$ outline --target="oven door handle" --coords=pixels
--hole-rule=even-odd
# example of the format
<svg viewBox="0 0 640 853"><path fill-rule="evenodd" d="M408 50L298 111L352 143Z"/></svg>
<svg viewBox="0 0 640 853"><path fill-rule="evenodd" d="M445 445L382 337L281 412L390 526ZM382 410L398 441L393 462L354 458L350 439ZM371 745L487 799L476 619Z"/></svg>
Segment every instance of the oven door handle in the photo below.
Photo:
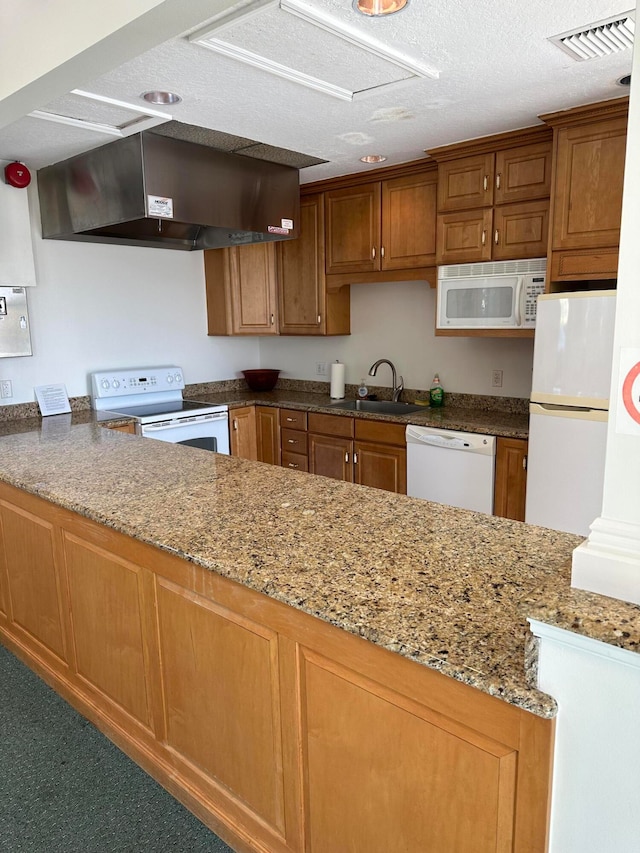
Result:
<svg viewBox="0 0 640 853"><path fill-rule="evenodd" d="M176 419L156 425L152 424L142 425L142 432L145 433L175 429L183 427L185 428L209 424L217 421L228 420L228 413L220 413L210 417L206 416L198 420L193 420L189 418Z"/></svg>

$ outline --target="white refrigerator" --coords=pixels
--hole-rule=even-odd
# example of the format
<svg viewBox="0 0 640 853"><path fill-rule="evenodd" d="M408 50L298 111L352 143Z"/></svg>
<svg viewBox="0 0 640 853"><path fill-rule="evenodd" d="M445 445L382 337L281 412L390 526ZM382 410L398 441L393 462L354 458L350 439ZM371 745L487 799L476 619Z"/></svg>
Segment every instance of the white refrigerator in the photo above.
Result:
<svg viewBox="0 0 640 853"><path fill-rule="evenodd" d="M525 522L586 536L593 520L601 514L615 314L615 290L542 295L538 297L531 392Z"/></svg>

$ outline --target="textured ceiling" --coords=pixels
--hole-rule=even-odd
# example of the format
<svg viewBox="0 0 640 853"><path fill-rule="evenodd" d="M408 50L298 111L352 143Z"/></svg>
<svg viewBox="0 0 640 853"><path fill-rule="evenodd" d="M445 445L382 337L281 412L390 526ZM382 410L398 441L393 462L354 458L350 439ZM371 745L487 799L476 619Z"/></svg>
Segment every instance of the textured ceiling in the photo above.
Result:
<svg viewBox="0 0 640 853"><path fill-rule="evenodd" d="M304 6L328 18L351 34L376 42L415 65L435 70L432 78L401 69L385 60L260 0L237 4L243 14L255 11L213 31L212 35L275 62L355 93L352 99L341 99L210 50L188 39L193 30L163 44L95 79L77 79L76 88L141 106L140 93L156 88L179 92L183 102L171 107L159 107L182 127L205 128L210 145L217 139L225 150L243 150L246 154L300 165L302 182L368 169L358 158L369 153L385 154L389 165L422 157L425 149L538 123L539 114L628 94L615 81L631 71L631 51L578 63L547 40L551 37L628 11L634 7L623 0L543 0L525 4L502 0L412 0L406 10L387 19L369 19L355 13L350 0L305 0ZM0 159L19 159L36 168L110 141L114 137L27 117L0 130ZM70 94L40 108L78 110ZM101 121L101 108L82 106L94 121Z"/></svg>

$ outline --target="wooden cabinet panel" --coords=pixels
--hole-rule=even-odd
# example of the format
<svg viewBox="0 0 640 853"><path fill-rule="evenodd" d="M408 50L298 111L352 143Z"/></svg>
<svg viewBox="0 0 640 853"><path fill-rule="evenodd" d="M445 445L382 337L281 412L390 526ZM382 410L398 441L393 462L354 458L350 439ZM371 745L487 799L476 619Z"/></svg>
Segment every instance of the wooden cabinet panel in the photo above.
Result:
<svg viewBox="0 0 640 853"><path fill-rule="evenodd" d="M258 459L256 415L255 406L248 406L232 409L229 414L230 442L231 455L255 461Z"/></svg>
<svg viewBox="0 0 640 853"><path fill-rule="evenodd" d="M69 597L77 674L105 697L119 706L147 727L151 727L151 716L148 694L146 649L144 645L142 620L144 609L141 569L67 533L63 539L68 577Z"/></svg>
<svg viewBox="0 0 640 853"><path fill-rule="evenodd" d="M281 456L281 465L284 467L295 470L299 470L305 472L309 472L308 456L305 454L291 452L283 449Z"/></svg>
<svg viewBox="0 0 640 853"><path fill-rule="evenodd" d="M238 797L271 826L284 834L283 769L279 691L277 635L273 631L174 584L160 580L157 587L158 624L168 746L189 763L205 772Z"/></svg>
<svg viewBox="0 0 640 853"><path fill-rule="evenodd" d="M314 434L310 432L308 438L309 449L308 454L309 472L348 482L353 482L353 443L351 439L334 436Z"/></svg>
<svg viewBox="0 0 640 853"><path fill-rule="evenodd" d="M275 243L257 243L221 249L208 250L204 252L208 329L208 335L271 335L277 333L276 315L277 303Z"/></svg>
<svg viewBox="0 0 640 853"><path fill-rule="evenodd" d="M382 227L381 270L392 270L432 266L436 261L436 207L437 177L435 171L407 176L382 182Z"/></svg>
<svg viewBox="0 0 640 853"><path fill-rule="evenodd" d="M280 465L280 440L279 411L277 408L262 406L256 406L257 457L258 461L276 465Z"/></svg>
<svg viewBox="0 0 640 853"><path fill-rule="evenodd" d="M290 453L306 455L308 450L307 433L300 430L282 429L281 434L281 444L283 452L286 450Z"/></svg>
<svg viewBox="0 0 640 853"><path fill-rule="evenodd" d="M604 280L617 279L617 275L619 251L617 247L612 248L602 248L598 250L580 250L552 252L551 257L551 282L578 281L587 279Z"/></svg>
<svg viewBox="0 0 640 853"><path fill-rule="evenodd" d="M626 118L618 117L584 126L560 128L557 132L555 192L553 227L553 249L573 249L617 246L619 242L627 122Z"/></svg>
<svg viewBox="0 0 640 853"><path fill-rule="evenodd" d="M280 425L282 429L307 430L307 412L305 411L290 409L280 409Z"/></svg>
<svg viewBox="0 0 640 853"><path fill-rule="evenodd" d="M62 615L62 600L57 566L55 556L52 525L16 507L11 506L3 502L0 506L3 552L8 584L6 604L11 621L58 658L66 661L67 657Z"/></svg>
<svg viewBox="0 0 640 853"><path fill-rule="evenodd" d="M528 448L527 440L504 438L499 437L497 441L496 454L494 505L494 514L519 521L524 521L525 517L526 487L526 468Z"/></svg>
<svg viewBox="0 0 640 853"><path fill-rule="evenodd" d="M496 152L495 173L494 205L549 197L551 185L552 147L550 140Z"/></svg>
<svg viewBox="0 0 640 853"><path fill-rule="evenodd" d="M444 212L490 206L493 204L494 160L494 153L485 153L438 163L438 188L437 192L438 212Z"/></svg>
<svg viewBox="0 0 640 853"><path fill-rule="evenodd" d="M278 259L279 331L280 335L334 335L350 333L350 296L348 288L329 292L326 285L325 262L325 216L324 195L320 193L301 198L300 215L300 238L278 243L277 252Z"/></svg>
<svg viewBox="0 0 640 853"><path fill-rule="evenodd" d="M370 272L379 269L380 226L380 209L381 195L380 182L326 192L325 194L326 226L327 231L326 274Z"/></svg>
<svg viewBox="0 0 640 853"><path fill-rule="evenodd" d="M458 851L467 853L506 853L513 850L517 755L513 748L490 740L339 665L310 652L304 652L302 665L303 703L305 725L303 743L307 773L305 778L309 848L314 853L334 853L338 851Z"/></svg>
<svg viewBox="0 0 640 853"><path fill-rule="evenodd" d="M128 424L118 425L114 426L108 425L106 427L114 431L118 431L127 434L136 434L135 425L133 422Z"/></svg>
<svg viewBox="0 0 640 853"><path fill-rule="evenodd" d="M328 415L312 412L309 413L308 426L310 432L322 433L326 435L332 435L352 438L354 435L354 418L335 415Z"/></svg>
<svg viewBox="0 0 640 853"><path fill-rule="evenodd" d="M387 445L356 441L354 447L354 481L359 484L387 490L400 494L406 494L406 448Z"/></svg>
<svg viewBox="0 0 640 853"><path fill-rule="evenodd" d="M486 208L457 213L438 214L437 240L438 264L463 263L490 260L492 253L492 208Z"/></svg>
<svg viewBox="0 0 640 853"><path fill-rule="evenodd" d="M362 441L369 441L377 443L394 444L403 447L406 445L405 435L406 431L406 425L404 424L372 420L358 419L354 419L355 439Z"/></svg>
<svg viewBox="0 0 640 853"><path fill-rule="evenodd" d="M546 257L548 245L549 213L549 199L544 200L499 206L494 209L493 238L493 246L492 255L494 260L513 260L532 257Z"/></svg>

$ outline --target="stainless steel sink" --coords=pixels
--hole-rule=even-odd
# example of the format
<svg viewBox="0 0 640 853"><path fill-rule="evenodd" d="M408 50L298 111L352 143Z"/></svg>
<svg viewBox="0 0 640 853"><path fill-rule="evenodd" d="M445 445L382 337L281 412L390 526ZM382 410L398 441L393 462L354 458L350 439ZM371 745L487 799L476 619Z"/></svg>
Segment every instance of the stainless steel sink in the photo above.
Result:
<svg viewBox="0 0 640 853"><path fill-rule="evenodd" d="M421 406L402 402L384 401L362 400L345 400L330 404L331 408L353 411L369 412L371 413L404 415L425 409Z"/></svg>

